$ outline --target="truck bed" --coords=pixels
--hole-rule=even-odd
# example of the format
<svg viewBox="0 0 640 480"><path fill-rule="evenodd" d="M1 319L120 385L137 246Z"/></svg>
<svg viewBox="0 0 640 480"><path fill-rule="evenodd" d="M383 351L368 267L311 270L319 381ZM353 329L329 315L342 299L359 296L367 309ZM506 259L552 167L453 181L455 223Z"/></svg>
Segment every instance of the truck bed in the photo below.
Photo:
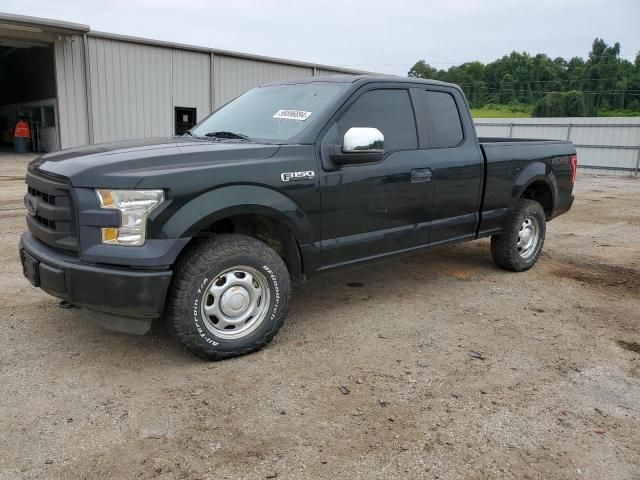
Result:
<svg viewBox="0 0 640 480"><path fill-rule="evenodd" d="M550 219L570 208L572 200L572 186L569 182L570 170L568 158L576 153L574 145L569 141L557 140L481 137L479 141L485 162L485 195L483 201L483 210L480 234L489 234L502 225L504 216L514 200L527 185L525 179L545 180L550 179L550 184L554 190L551 195L556 199L548 213Z"/></svg>

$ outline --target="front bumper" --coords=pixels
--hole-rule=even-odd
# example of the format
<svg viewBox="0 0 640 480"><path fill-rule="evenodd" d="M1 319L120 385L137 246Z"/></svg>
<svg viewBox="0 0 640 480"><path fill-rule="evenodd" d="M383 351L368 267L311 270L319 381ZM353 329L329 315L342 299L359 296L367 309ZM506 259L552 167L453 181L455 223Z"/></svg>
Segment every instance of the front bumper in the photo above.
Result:
<svg viewBox="0 0 640 480"><path fill-rule="evenodd" d="M19 243L20 257L25 277L35 286L54 296L65 300L78 306L113 316L147 319L157 318L162 315L166 296L172 274L172 270L138 270L127 268L96 265L83 262L76 257L62 253L47 246L38 240L29 232L24 232Z"/></svg>

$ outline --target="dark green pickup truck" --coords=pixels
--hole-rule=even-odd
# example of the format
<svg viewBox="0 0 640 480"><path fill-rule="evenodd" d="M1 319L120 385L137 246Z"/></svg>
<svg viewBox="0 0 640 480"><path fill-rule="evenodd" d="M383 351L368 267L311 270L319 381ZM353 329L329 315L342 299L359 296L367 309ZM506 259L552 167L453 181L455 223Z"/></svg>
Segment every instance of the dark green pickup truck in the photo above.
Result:
<svg viewBox="0 0 640 480"><path fill-rule="evenodd" d="M458 86L439 82L390 77L357 76L316 78L271 84L251 90L212 114L184 136L82 147L42 156L28 165L26 202L28 231L23 234L19 247L25 276L36 286L76 306L99 323L118 330L145 334L154 318L166 319L175 338L197 356L218 359L254 351L269 342L284 323L293 284L322 271L443 245L491 236L491 250L497 266L514 271L526 270L536 262L544 242L546 222L570 209L578 159L573 144L563 141L501 139L477 139L466 99Z"/></svg>

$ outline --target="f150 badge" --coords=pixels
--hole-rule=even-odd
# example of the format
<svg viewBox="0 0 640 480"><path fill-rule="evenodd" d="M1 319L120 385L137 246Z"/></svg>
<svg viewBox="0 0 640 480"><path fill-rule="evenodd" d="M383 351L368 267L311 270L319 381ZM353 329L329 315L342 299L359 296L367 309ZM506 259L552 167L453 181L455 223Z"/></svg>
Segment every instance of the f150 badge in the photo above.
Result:
<svg viewBox="0 0 640 480"><path fill-rule="evenodd" d="M286 182L300 180L307 180L315 178L315 171L299 171L297 172L285 172L281 173L281 181Z"/></svg>

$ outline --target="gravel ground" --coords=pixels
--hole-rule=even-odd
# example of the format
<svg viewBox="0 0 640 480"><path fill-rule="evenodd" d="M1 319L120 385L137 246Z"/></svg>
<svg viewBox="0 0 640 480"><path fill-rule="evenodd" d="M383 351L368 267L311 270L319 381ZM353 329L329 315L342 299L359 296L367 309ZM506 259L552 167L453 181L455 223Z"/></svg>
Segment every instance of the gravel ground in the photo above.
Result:
<svg viewBox="0 0 640 480"><path fill-rule="evenodd" d="M580 177L573 210L549 224L545 251L535 268L520 275L499 270L491 262L487 239L315 278L295 292L289 319L272 344L259 353L218 363L205 363L180 350L164 332L138 337L107 332L80 317L77 311L59 309L55 299L30 286L22 276L16 248L24 224L22 204L24 159L5 156L0 160L0 311L3 323L0 351L0 479L25 478L299 479L338 478L387 479L428 478L453 479L568 479L640 479L640 180Z"/></svg>

